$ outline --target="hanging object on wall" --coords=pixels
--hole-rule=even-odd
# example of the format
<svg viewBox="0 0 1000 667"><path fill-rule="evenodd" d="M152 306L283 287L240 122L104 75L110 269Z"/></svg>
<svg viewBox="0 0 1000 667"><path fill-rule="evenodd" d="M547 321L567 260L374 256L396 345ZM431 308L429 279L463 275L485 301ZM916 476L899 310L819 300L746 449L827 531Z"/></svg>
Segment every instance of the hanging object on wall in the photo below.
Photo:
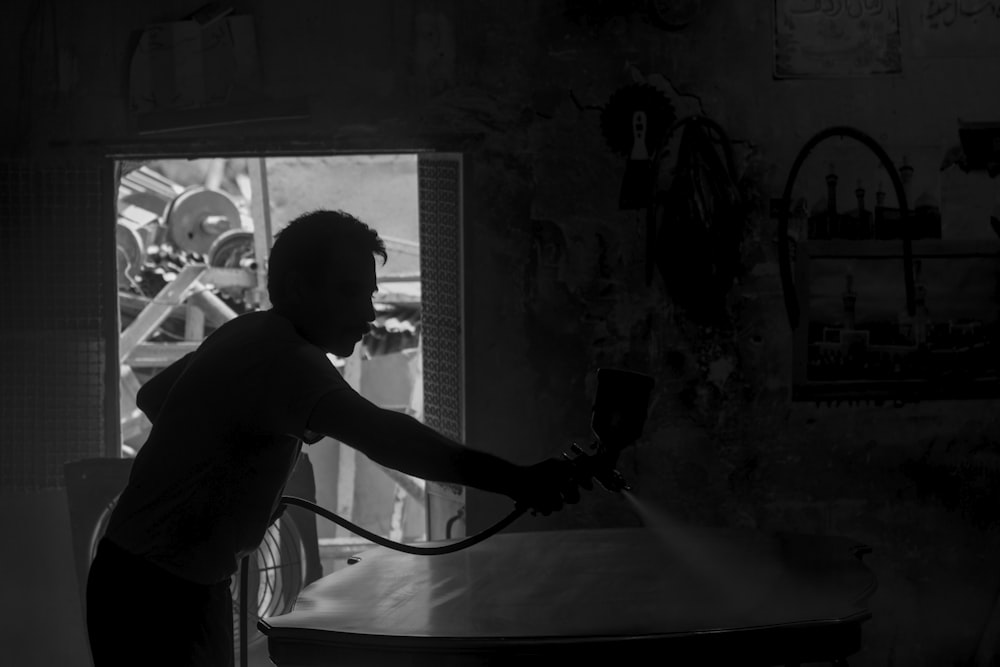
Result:
<svg viewBox="0 0 1000 667"><path fill-rule="evenodd" d="M782 284L786 310L792 331L798 329L800 324L801 306L793 275L793 270L789 245L789 212L793 188L804 163L810 154L821 142L838 137L848 137L864 145L874 154L891 179L898 206L898 220L909 221L909 205L903 180L885 149L871 135L849 126L831 126L817 133L801 148L793 163L785 184L783 195L779 208L778 237L780 241L778 246L779 273ZM905 223L899 228L902 243L903 275L907 314L913 317L915 310L915 291L913 273L912 228Z"/></svg>
<svg viewBox="0 0 1000 667"><path fill-rule="evenodd" d="M878 400L896 403L930 400L995 399L1000 393L1000 364L997 353L997 288L1000 284L1000 243L981 234L978 238L949 236L925 194L916 197L912 209L909 203L914 169L905 156L898 169L885 149L871 136L850 126L834 126L818 132L802 147L792 164L778 208L779 270L793 337L792 401ZM841 233L812 234L795 242L789 231L789 204L806 160L821 141L845 138L858 142L874 153L890 181L896 200L894 209L877 200L876 222L880 213L892 212L892 226L868 235L843 234L845 218L828 204L826 217ZM832 203L836 178L828 178Z"/></svg>
<svg viewBox="0 0 1000 667"><path fill-rule="evenodd" d="M908 40L915 59L961 58L995 58L1000 56L1000 14L995 0L971 2L964 0L928 1L901 3L907 14Z"/></svg>
<svg viewBox="0 0 1000 667"><path fill-rule="evenodd" d="M673 31L684 29L690 24L701 10L701 0L648 0L645 4L645 13L650 22L663 29Z"/></svg>
<svg viewBox="0 0 1000 667"><path fill-rule="evenodd" d="M667 135L678 129L682 131L669 187L656 195L655 203L647 212L649 229L655 234L650 250L647 278L651 281L653 266L659 272L671 297L692 320L708 324L723 324L726 318L725 301L739 268L746 209L738 184L738 178L729 140L719 124L703 116L691 116L677 122ZM655 158L652 176L656 180L665 151L660 151Z"/></svg>
<svg viewBox="0 0 1000 667"><path fill-rule="evenodd" d="M605 140L612 151L627 158L619 199L619 209L632 210L646 208L649 204L652 190L650 157L661 145L668 129L676 119L673 103L663 93L652 85L636 83L623 87L613 94L601 111L601 127Z"/></svg>
<svg viewBox="0 0 1000 667"><path fill-rule="evenodd" d="M991 178L996 177L1000 172L1000 123L994 122L968 122L959 120L959 134L964 162L964 169L969 170L985 170Z"/></svg>
<svg viewBox="0 0 1000 667"><path fill-rule="evenodd" d="M231 8L215 3L209 3L182 20L160 22L147 25L139 31L129 62L127 89L128 103L138 134L151 134L239 124L309 118L308 104L305 98L277 99L270 96L261 82L254 17L250 15L231 15Z"/></svg>
<svg viewBox="0 0 1000 667"><path fill-rule="evenodd" d="M897 75L902 73L902 42L897 0L880 0L876 2L820 2L816 0L774 0L774 50L773 75L775 79L857 77Z"/></svg>

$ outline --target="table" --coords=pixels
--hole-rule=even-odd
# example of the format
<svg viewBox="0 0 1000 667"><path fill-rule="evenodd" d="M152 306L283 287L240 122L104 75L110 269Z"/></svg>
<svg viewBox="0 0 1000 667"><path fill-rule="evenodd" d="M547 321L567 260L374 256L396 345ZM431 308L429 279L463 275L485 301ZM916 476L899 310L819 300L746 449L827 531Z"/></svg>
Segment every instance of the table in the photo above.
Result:
<svg viewBox="0 0 1000 667"><path fill-rule="evenodd" d="M727 528L683 527L668 535L644 527L499 534L463 551L437 556L410 555L379 547L360 553L357 562L307 586L289 614L260 620L271 660L280 667L357 666L561 665L579 659L582 663L632 664L649 655L668 665L764 665L822 661L841 664L860 649L862 624L872 616L865 604L876 588L875 576L861 560L871 549L846 537L789 534Z"/></svg>

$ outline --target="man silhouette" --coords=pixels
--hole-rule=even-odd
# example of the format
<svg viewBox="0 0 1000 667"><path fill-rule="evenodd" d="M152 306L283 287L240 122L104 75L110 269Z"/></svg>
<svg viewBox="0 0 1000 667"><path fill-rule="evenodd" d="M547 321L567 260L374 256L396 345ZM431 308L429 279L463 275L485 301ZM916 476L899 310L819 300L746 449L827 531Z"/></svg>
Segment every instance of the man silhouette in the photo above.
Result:
<svg viewBox="0 0 1000 667"><path fill-rule="evenodd" d="M144 384L136 400L153 424L148 440L136 456L127 486L118 500L90 571L87 590L87 625L95 666L134 664L167 666L232 664L233 626L230 580L242 556L254 552L266 532L302 446L328 436L356 448L380 464L424 479L461 484L504 495L544 515L580 499L570 463L553 458L525 467L457 443L407 415L375 406L349 386L326 355L349 356L376 317L371 299L376 290L375 255L386 261L385 245L372 228L343 211L317 211L296 218L277 234L269 261L268 288L273 308L242 315L216 329L197 349Z"/></svg>

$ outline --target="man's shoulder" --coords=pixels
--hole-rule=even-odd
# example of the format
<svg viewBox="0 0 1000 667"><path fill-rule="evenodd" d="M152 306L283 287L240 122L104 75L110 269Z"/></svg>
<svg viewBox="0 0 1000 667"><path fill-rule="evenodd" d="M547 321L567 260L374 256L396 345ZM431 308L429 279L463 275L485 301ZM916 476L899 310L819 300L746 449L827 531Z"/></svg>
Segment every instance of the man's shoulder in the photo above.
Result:
<svg viewBox="0 0 1000 667"><path fill-rule="evenodd" d="M331 364L325 352L301 336L291 321L283 316L272 311L255 311L243 314L226 323L216 331L219 335L212 345L215 355L221 350L226 350L225 355L234 354L245 358L252 355L254 366L275 365L281 369L292 365L318 365L324 369Z"/></svg>
<svg viewBox="0 0 1000 667"><path fill-rule="evenodd" d="M257 367L270 364L274 358L292 354L305 343L288 321L266 311L254 311L242 314L224 323L210 334L198 347L192 365L202 369L222 365L234 367Z"/></svg>
<svg viewBox="0 0 1000 667"><path fill-rule="evenodd" d="M291 343L304 342L290 322L286 319L270 311L252 311L240 315L233 319L226 322L215 332L219 336L212 336L208 338L216 337L221 342L237 338L247 339L255 337L277 341L285 340Z"/></svg>
<svg viewBox="0 0 1000 667"><path fill-rule="evenodd" d="M275 320L279 318L269 311L260 310L262 311L251 311L240 314L236 317L224 323L219 330L228 330L245 329L274 326L278 324Z"/></svg>

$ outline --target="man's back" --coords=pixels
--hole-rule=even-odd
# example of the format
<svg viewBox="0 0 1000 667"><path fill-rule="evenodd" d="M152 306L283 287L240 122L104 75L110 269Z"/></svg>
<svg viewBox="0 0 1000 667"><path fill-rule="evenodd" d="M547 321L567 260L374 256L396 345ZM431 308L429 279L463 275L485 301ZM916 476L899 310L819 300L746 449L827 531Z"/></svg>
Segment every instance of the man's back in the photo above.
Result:
<svg viewBox="0 0 1000 667"><path fill-rule="evenodd" d="M137 455L130 480L115 509L106 535L112 542L182 578L201 583L216 583L233 574L239 557L254 550L264 535L284 486L298 456L310 411L320 397L333 390L352 391L322 351L301 338L288 320L270 311L246 314L221 326L191 355L169 389L148 384L149 392L165 395L160 405L145 406L155 422L148 440Z"/></svg>

